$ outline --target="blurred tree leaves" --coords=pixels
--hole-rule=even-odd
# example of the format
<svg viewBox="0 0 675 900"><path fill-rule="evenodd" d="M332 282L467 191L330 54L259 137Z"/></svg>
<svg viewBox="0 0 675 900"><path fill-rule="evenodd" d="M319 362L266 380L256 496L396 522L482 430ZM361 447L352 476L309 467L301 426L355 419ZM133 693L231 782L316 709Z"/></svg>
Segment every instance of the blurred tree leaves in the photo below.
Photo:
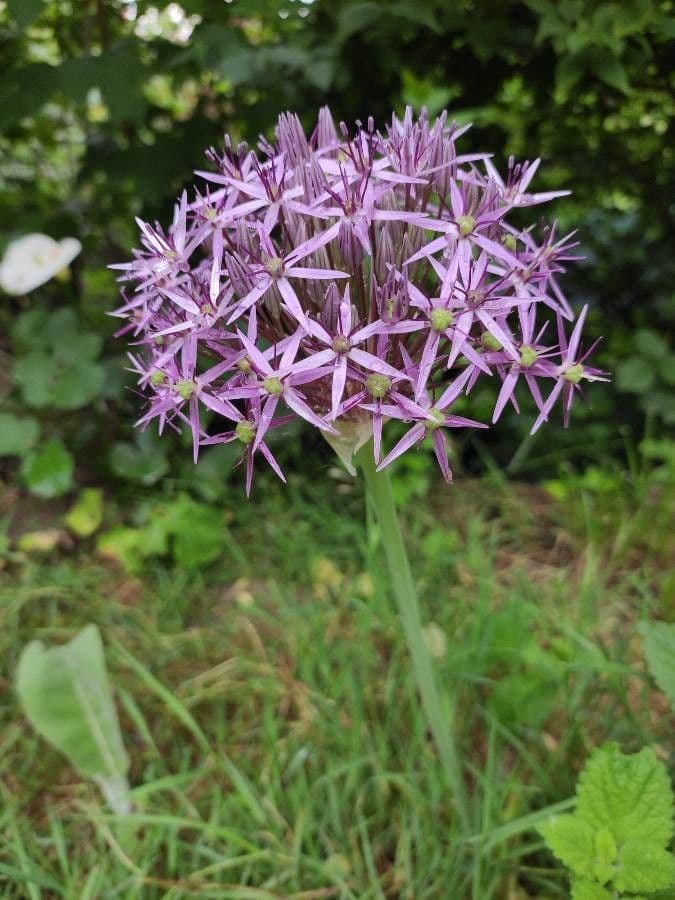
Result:
<svg viewBox="0 0 675 900"><path fill-rule="evenodd" d="M41 13L44 9L43 0L7 0L7 5L10 15L20 28L24 28L31 24Z"/></svg>

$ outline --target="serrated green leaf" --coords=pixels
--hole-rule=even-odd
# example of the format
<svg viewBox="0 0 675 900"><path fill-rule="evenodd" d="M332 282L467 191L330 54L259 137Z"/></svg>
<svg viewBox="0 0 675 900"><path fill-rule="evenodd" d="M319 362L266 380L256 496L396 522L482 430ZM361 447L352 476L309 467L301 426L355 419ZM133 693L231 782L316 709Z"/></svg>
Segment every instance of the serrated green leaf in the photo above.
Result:
<svg viewBox="0 0 675 900"><path fill-rule="evenodd" d="M639 630L644 640L644 649L649 669L658 686L667 696L675 711L675 623L655 622L642 622L639 626Z"/></svg>
<svg viewBox="0 0 675 900"><path fill-rule="evenodd" d="M8 413L0 413L0 456L23 455L35 445L40 433L39 423L34 418L26 417L18 417Z"/></svg>
<svg viewBox="0 0 675 900"><path fill-rule="evenodd" d="M614 894L595 882L585 879L576 879L572 881L571 890L571 900L613 900Z"/></svg>
<svg viewBox="0 0 675 900"><path fill-rule="evenodd" d="M100 526L103 515L103 491L96 488L88 488L81 492L76 502L66 515L64 521L68 528L79 537L87 537L94 533Z"/></svg>
<svg viewBox="0 0 675 900"><path fill-rule="evenodd" d="M622 844L637 834L657 847L666 847L673 833L673 801L672 790L665 766L659 761L651 748L644 748L638 753L624 756L616 745L610 744L594 751L579 778L577 790L578 801L576 814L594 829L609 828L617 844Z"/></svg>
<svg viewBox="0 0 675 900"><path fill-rule="evenodd" d="M608 828L601 828L596 833L594 837L594 854L592 866L593 874L596 880L605 885L613 876L618 853L616 843L611 832Z"/></svg>
<svg viewBox="0 0 675 900"><path fill-rule="evenodd" d="M554 817L539 827L539 831L552 853L568 868L575 874L579 876L593 876L593 850L594 836L593 827L574 814Z"/></svg>
<svg viewBox="0 0 675 900"><path fill-rule="evenodd" d="M39 641L31 642L22 653L16 675L16 687L24 712L37 732L64 754L81 774L96 781L115 813L123 814L129 812L130 804L126 775L129 763L121 738L117 716L106 671L102 642L96 626L90 624L65 645L47 648Z"/></svg>
<svg viewBox="0 0 675 900"><path fill-rule="evenodd" d="M25 484L34 495L47 499L55 497L66 493L72 487L74 465L72 457L68 451L60 441L53 440L46 443L26 456L21 469L21 474Z"/></svg>
<svg viewBox="0 0 675 900"><path fill-rule="evenodd" d="M665 849L656 847L649 839L635 838L628 841L621 847L618 870L614 880L615 887L620 891L636 892L641 891L652 892L675 887L675 857Z"/></svg>

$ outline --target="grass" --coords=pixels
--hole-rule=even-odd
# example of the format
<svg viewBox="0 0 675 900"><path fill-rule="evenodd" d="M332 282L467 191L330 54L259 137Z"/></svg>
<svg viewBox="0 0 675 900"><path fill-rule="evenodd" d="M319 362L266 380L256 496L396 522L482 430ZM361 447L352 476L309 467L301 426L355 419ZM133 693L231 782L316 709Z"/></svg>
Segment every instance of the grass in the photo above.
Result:
<svg viewBox="0 0 675 900"><path fill-rule="evenodd" d="M514 900L568 897L567 880L532 827L549 806L567 801L590 748L611 738L630 751L650 742L665 751L673 720L644 670L635 621L675 614L666 565L673 548L665 542L673 507L673 486L593 493L568 481L557 487L558 501L532 485L508 486L497 476L430 493L425 479L407 477L398 485L403 515L436 672L459 727L459 740L466 763L472 833L460 833L432 741L427 733L386 578L378 533L362 524L363 497L347 480L296 481L283 491L265 491L250 506L232 504L231 532L237 547L218 564L188 575L163 559L133 576L98 558L86 543L42 560L31 556L6 565L0 590L0 645L3 661L0 754L0 882L3 898L275 898ZM132 768L135 812L127 821L110 816L94 785L81 781L64 760L33 733L15 705L11 677L21 649L32 638L59 642L90 621L101 627Z"/></svg>

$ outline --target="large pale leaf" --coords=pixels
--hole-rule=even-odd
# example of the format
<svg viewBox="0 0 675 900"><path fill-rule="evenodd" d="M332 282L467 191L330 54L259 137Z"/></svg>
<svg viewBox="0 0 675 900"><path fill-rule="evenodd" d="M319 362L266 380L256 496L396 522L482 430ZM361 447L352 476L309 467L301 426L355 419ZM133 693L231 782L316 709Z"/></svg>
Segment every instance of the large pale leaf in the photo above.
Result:
<svg viewBox="0 0 675 900"><path fill-rule="evenodd" d="M80 773L98 784L110 806L116 813L125 814L130 810L129 790L126 778L129 763L122 741L116 712L107 675L101 638L97 627L89 624L67 644L48 648L40 641L33 641L23 651L18 667L16 681L17 691L25 713L36 731L63 753Z"/></svg>

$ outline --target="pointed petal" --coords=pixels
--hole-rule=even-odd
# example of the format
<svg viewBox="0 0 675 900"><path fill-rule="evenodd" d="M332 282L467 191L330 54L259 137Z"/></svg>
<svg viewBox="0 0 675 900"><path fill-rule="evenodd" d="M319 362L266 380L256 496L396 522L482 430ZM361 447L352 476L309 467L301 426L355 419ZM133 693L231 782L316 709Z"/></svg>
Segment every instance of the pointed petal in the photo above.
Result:
<svg viewBox="0 0 675 900"><path fill-rule="evenodd" d="M447 441L441 429L435 429L432 436L432 441L436 458L446 483L452 482L452 474L449 465L447 455Z"/></svg>
<svg viewBox="0 0 675 900"><path fill-rule="evenodd" d="M313 425L321 430L335 432L335 429L311 409L305 401L300 397L298 393L291 388L287 388L284 392L284 400L289 407L300 416Z"/></svg>
<svg viewBox="0 0 675 900"><path fill-rule="evenodd" d="M279 278L276 283L286 307L293 317L308 331L308 323L300 301L295 291L286 278Z"/></svg>
<svg viewBox="0 0 675 900"><path fill-rule="evenodd" d="M383 361L379 357L357 348L353 348L348 352L348 357L359 365L368 370L379 374L383 374L394 379L407 379L406 375Z"/></svg>
<svg viewBox="0 0 675 900"><path fill-rule="evenodd" d="M378 471L382 470L411 447L423 439L425 435L425 428L423 424L416 424L410 428L408 432L404 435L394 447L377 466Z"/></svg>
<svg viewBox="0 0 675 900"><path fill-rule="evenodd" d="M336 362L333 374L331 394L331 418L334 419L338 416L338 410L344 391L347 373L347 359L345 355L336 360Z"/></svg>

